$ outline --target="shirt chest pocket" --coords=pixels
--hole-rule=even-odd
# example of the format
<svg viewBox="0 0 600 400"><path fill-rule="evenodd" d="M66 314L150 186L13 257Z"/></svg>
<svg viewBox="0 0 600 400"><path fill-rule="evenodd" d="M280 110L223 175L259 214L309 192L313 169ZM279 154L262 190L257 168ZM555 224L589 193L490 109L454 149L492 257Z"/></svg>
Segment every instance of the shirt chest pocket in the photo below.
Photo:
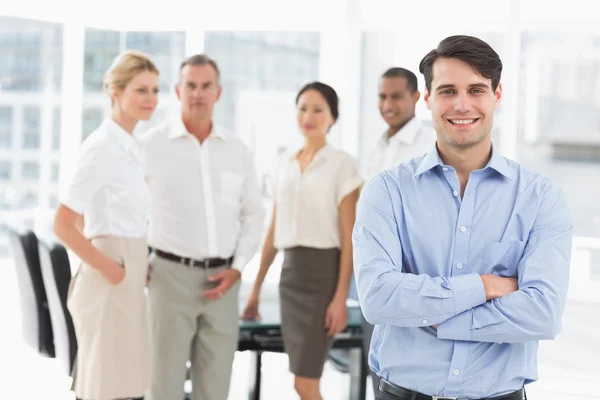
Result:
<svg viewBox="0 0 600 400"><path fill-rule="evenodd" d="M109 207L112 209L118 209L125 213L125 215L130 214L136 215L138 214L148 214L150 211L150 194L142 176L136 176L132 175L129 179L118 179L112 183L109 198Z"/></svg>
<svg viewBox="0 0 600 400"><path fill-rule="evenodd" d="M231 205L236 205L240 203L241 198L243 182L243 176L238 173L230 171L224 171L219 174L219 183L220 187L219 190L220 198L225 202Z"/></svg>
<svg viewBox="0 0 600 400"><path fill-rule="evenodd" d="M522 257L525 245L525 241L507 241L503 242L487 242L485 246L484 257L484 269L495 275L505 277L517 277L517 267Z"/></svg>

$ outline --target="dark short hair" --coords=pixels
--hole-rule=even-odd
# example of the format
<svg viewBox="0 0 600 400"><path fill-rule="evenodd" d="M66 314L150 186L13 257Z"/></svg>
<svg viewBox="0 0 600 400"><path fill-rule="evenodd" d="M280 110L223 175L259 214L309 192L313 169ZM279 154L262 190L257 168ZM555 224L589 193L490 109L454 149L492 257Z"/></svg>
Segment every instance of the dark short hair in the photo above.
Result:
<svg viewBox="0 0 600 400"><path fill-rule="evenodd" d="M321 82L311 82L303 87L298 93L296 100L296 104L297 104L301 95L305 92L309 90L314 90L320 93L325 99L329 107L331 114L336 122L339 116L339 100L336 91L331 87Z"/></svg>
<svg viewBox="0 0 600 400"><path fill-rule="evenodd" d="M398 67L392 67L385 72L380 78L404 78L407 82L407 86L411 93L415 93L418 89L418 84L416 75L411 71L404 68Z"/></svg>
<svg viewBox="0 0 600 400"><path fill-rule="evenodd" d="M184 59L180 66L180 73L186 65L194 66L209 65L215 70L217 77L217 81L221 80L220 79L220 71L216 62L205 54L196 54L198 55L193 55Z"/></svg>
<svg viewBox="0 0 600 400"><path fill-rule="evenodd" d="M419 65L419 70L424 76L426 87L431 92L431 84L433 77L432 71L434 62L439 58L453 58L458 59L470 65L476 73L492 81L492 89L495 91L499 84L503 65L499 56L488 43L476 37L464 35L456 35L445 38L438 44L437 48L430 51L421 61Z"/></svg>

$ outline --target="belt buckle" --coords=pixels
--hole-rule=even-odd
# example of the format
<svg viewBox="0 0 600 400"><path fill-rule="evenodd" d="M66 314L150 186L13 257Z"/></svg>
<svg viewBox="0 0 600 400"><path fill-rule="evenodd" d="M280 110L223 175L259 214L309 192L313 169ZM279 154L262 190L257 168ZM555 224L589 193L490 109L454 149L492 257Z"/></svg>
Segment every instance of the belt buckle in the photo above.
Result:
<svg viewBox="0 0 600 400"><path fill-rule="evenodd" d="M204 269L208 269L210 265L210 261L208 258L203 260L204 268Z"/></svg>
<svg viewBox="0 0 600 400"><path fill-rule="evenodd" d="M184 265L186 265L189 269L193 268L194 261L191 257L186 260L185 258L183 259L182 260Z"/></svg>

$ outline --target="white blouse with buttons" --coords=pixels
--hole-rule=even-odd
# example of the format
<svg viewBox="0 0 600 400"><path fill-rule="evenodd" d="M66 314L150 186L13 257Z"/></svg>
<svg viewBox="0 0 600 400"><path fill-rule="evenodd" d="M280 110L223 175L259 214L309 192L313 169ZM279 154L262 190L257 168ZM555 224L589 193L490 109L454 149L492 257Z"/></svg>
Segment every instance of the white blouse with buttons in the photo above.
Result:
<svg viewBox="0 0 600 400"><path fill-rule="evenodd" d="M363 181L354 158L348 154L329 145L325 145L316 154L303 173L297 158L298 152L283 158L274 175L274 188L276 208L274 246L279 249L284 249L299 246L318 248L340 248L341 242L339 215L339 208L342 201L346 196L362 186Z"/></svg>
<svg viewBox="0 0 600 400"><path fill-rule="evenodd" d="M84 235L88 238L104 235L128 237L146 237L150 208L150 193L145 183L143 159L140 142L108 117L82 144L71 179L60 186L60 202L77 213L84 215Z"/></svg>

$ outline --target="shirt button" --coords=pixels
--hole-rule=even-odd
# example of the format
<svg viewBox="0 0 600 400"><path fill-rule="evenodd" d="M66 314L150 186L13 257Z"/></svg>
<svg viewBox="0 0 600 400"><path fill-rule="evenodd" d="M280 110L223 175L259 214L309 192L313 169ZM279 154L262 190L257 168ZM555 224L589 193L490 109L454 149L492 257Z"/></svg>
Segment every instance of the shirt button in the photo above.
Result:
<svg viewBox="0 0 600 400"><path fill-rule="evenodd" d="M447 167L443 167L443 171L446 172L448 171L448 168Z"/></svg>
<svg viewBox="0 0 600 400"><path fill-rule="evenodd" d="M463 267L462 263L459 263L455 266L460 269L461 268Z"/></svg>
<svg viewBox="0 0 600 400"><path fill-rule="evenodd" d="M423 325L427 325L428 321L426 320L424 320L422 321Z"/></svg>
<svg viewBox="0 0 600 400"><path fill-rule="evenodd" d="M453 194L454 196L458 196L458 192L456 191L454 191Z"/></svg>
<svg viewBox="0 0 600 400"><path fill-rule="evenodd" d="M465 232L466 231L466 227L464 226L463 225L460 229L461 232Z"/></svg>
<svg viewBox="0 0 600 400"><path fill-rule="evenodd" d="M454 375L457 375L455 376L459 375L460 371L459 373L459 370L455 370L453 371Z"/></svg>

